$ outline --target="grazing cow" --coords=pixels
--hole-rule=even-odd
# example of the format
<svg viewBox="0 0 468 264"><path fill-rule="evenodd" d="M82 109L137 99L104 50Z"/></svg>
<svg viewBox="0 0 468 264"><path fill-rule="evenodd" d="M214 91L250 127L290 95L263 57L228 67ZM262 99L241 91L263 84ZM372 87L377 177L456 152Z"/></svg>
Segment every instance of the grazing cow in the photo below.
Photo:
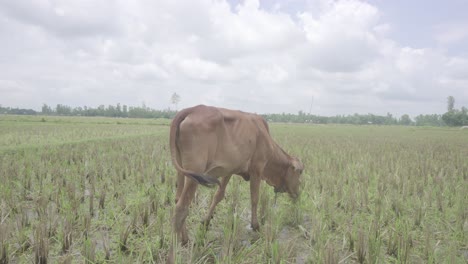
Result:
<svg viewBox="0 0 468 264"><path fill-rule="evenodd" d="M250 181L251 207L251 227L255 230L259 230L259 223L257 217L257 206L259 198L259 186L262 179L275 188L275 192L286 192L295 200L299 194L299 177L303 170L303 165L300 160L289 155L274 142L270 135L268 125L264 119L259 115L219 108L201 105L181 110L173 119L170 130L170 147L172 162L178 173L177 182L176 203L173 226L179 240L183 244L188 243L188 238L185 220L188 214L189 206L195 194L198 184L209 186L219 185L203 224L208 226L216 206L224 197L226 187L232 175L236 174L242 176L246 181Z"/></svg>

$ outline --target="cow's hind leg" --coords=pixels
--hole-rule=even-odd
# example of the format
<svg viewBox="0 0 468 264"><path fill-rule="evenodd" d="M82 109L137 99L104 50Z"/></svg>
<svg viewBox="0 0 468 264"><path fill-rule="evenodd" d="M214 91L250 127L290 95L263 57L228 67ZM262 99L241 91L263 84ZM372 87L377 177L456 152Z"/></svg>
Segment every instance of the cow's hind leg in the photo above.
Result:
<svg viewBox="0 0 468 264"><path fill-rule="evenodd" d="M185 221L189 211L189 207L191 202L194 198L198 183L191 178L185 177L185 182L183 190L178 200L175 208L175 212L173 222L174 228L177 238L183 245L187 244L188 240L188 235L186 226Z"/></svg>
<svg viewBox="0 0 468 264"><path fill-rule="evenodd" d="M185 178L186 176L182 173L178 172L177 175L176 192L175 203L177 204L183 191L184 187Z"/></svg>
<svg viewBox="0 0 468 264"><path fill-rule="evenodd" d="M218 189L213 198L211 205L207 214L202 222L206 229L208 229L209 224L213 216L215 208L220 201L224 198L225 194L225 190L228 183L232 175L228 175L223 177L222 177L219 188Z"/></svg>
<svg viewBox="0 0 468 264"><path fill-rule="evenodd" d="M177 172L176 190L175 204L176 202L176 205L181 195L184 188L185 177L186 177L183 173L179 172ZM176 155L177 162L182 165L182 161L179 155Z"/></svg>

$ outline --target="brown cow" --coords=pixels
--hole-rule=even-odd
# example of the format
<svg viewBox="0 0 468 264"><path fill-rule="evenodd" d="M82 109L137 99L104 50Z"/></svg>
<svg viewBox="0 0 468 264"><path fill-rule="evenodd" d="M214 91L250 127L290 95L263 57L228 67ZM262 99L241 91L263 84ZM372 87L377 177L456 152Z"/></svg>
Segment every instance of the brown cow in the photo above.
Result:
<svg viewBox="0 0 468 264"><path fill-rule="evenodd" d="M204 220L205 225L208 226L216 206L224 197L225 189L232 175L237 174L250 181L251 205L251 226L254 230L258 230L257 208L260 182L262 178L278 192L288 192L293 199L297 198L299 194L299 178L304 165L296 158L289 155L274 142L269 133L269 128L265 120L259 115L219 108L201 105L182 110L173 119L170 130L170 146L172 161L178 173L177 182L176 205L173 225L178 238L183 244L187 243L188 237L185 222L191 201L194 197L198 184L207 186L220 185Z"/></svg>

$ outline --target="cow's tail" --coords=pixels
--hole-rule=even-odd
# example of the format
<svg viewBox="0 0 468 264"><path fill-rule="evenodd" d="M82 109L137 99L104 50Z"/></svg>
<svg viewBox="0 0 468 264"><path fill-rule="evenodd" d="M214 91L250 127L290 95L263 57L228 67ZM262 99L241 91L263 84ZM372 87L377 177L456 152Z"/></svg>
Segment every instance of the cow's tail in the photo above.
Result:
<svg viewBox="0 0 468 264"><path fill-rule="evenodd" d="M179 134L179 127L181 122L187 117L190 112L187 108L178 113L174 118L171 124L170 131L170 149L172 162L177 171L184 174L186 176L190 177L196 181L200 184L209 187L213 187L220 184L217 178L211 176L199 174L182 168L177 159L177 157L179 150L176 142L178 138Z"/></svg>

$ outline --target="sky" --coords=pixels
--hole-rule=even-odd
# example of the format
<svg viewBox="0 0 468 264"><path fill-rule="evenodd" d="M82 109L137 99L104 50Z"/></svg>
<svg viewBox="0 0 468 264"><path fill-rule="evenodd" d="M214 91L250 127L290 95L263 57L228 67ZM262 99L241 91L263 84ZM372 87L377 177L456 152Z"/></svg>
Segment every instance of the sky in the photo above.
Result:
<svg viewBox="0 0 468 264"><path fill-rule="evenodd" d="M0 1L0 102L1 106L40 109L43 104L53 105L62 104L74 107L124 104L131 106L145 105L157 109L175 108L171 103L172 94L177 93L181 99L177 107L182 108L203 104L259 113L296 113L300 111L319 115L360 114L400 115L439 114L446 112L447 96L455 97L455 108L468 105L468 0L431 1L415 0L346 0L340 1L320 0L246 1L208 0L187 1L171 0L79 0L16 0L12 1Z"/></svg>

